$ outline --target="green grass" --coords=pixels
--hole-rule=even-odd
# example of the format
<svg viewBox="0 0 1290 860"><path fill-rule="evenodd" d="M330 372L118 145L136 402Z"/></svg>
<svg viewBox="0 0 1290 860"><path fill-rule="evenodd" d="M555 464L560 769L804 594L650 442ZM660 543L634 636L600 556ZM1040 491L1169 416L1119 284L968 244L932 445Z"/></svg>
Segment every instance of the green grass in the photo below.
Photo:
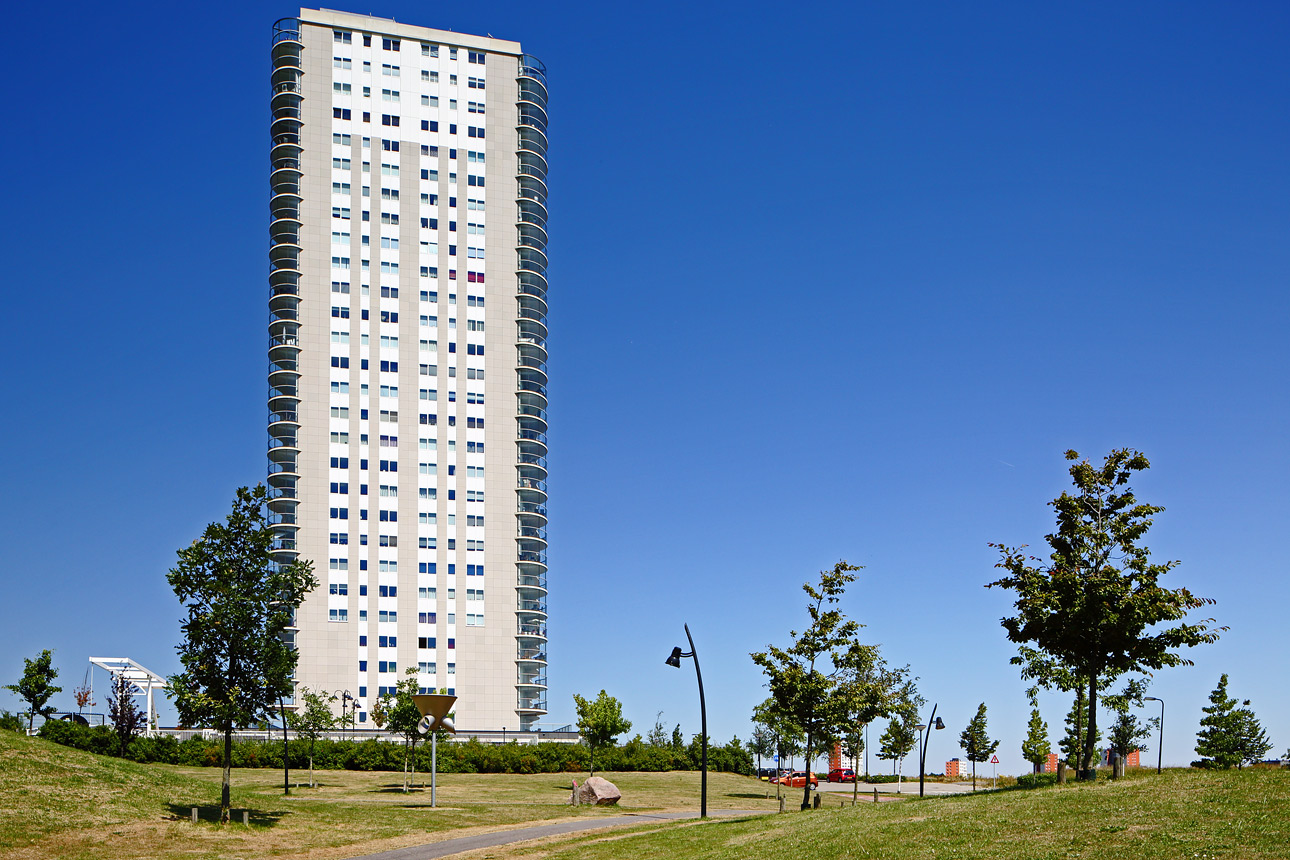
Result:
<svg viewBox="0 0 1290 860"><path fill-rule="evenodd" d="M1290 858L1290 772L1266 770L1218 772L1175 770L1159 775L1146 769L1122 780L1027 791L1015 790L815 811L668 828L645 828L636 833L586 835L513 851L512 856L553 860L595 860L629 856L636 860L751 860L802 856L815 860L870 858L953 860L1120 858L1139 860L1213 860L1217 858Z"/></svg>
<svg viewBox="0 0 1290 860"><path fill-rule="evenodd" d="M234 770L232 808L251 810L251 824L216 825L220 769L145 765L90 754L8 732L0 732L0 857L133 860L137 858L254 858L274 856L347 857L529 822L613 815L615 808L568 807L570 779L586 774L491 775L451 774L438 778L438 809L431 809L428 788L402 793L402 773L379 772L315 771L318 787L294 789L290 797L283 797L281 770ZM689 808L697 806L698 773L607 773L624 794L618 811ZM755 780L724 774L709 775L709 804L714 808L775 808L774 793ZM201 823L189 821L191 806L201 806ZM307 772L292 771L293 780L307 780Z"/></svg>

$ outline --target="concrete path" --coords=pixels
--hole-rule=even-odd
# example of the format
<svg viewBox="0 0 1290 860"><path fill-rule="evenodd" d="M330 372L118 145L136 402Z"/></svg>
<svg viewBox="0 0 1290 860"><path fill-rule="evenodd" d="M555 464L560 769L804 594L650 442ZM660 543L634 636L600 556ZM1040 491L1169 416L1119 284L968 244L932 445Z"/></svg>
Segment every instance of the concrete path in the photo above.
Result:
<svg viewBox="0 0 1290 860"><path fill-rule="evenodd" d="M589 830L647 823L654 821L697 819L697 812L657 812L653 813L631 813L602 818L571 820L461 837L373 854L356 856L353 860L430 860L468 851ZM765 810L709 810L709 817L721 817L766 814Z"/></svg>

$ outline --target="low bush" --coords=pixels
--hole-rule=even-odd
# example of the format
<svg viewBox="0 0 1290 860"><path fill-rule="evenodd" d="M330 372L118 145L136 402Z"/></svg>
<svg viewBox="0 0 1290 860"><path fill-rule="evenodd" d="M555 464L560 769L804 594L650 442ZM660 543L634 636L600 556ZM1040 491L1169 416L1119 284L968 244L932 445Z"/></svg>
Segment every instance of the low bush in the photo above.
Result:
<svg viewBox="0 0 1290 860"><path fill-rule="evenodd" d="M1020 788L1029 789L1056 785L1058 776L1054 773L1032 773L1018 776L1016 779L1016 785Z"/></svg>

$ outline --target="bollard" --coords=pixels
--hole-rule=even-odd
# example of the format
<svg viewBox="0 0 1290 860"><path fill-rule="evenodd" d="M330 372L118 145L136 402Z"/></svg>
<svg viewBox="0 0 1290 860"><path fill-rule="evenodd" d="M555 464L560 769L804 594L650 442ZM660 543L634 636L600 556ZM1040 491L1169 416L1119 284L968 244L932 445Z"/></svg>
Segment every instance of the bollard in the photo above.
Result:
<svg viewBox="0 0 1290 860"><path fill-rule="evenodd" d="M243 824L249 826L249 810L243 810L242 814L242 818Z"/></svg>
<svg viewBox="0 0 1290 860"><path fill-rule="evenodd" d="M782 813L785 811L785 800L783 796L779 796L779 812Z"/></svg>
<svg viewBox="0 0 1290 860"><path fill-rule="evenodd" d="M198 807L192 807L191 812L191 819L194 824L198 821Z"/></svg>
<svg viewBox="0 0 1290 860"><path fill-rule="evenodd" d="M818 793L813 796L813 809L819 809L821 805L821 797Z"/></svg>
<svg viewBox="0 0 1290 860"><path fill-rule="evenodd" d="M1057 767L1057 784L1064 784L1066 781L1067 763L1063 761L1059 761Z"/></svg>
<svg viewBox="0 0 1290 860"><path fill-rule="evenodd" d="M878 790L876 785L873 790L873 801L875 804L879 802L878 797Z"/></svg>

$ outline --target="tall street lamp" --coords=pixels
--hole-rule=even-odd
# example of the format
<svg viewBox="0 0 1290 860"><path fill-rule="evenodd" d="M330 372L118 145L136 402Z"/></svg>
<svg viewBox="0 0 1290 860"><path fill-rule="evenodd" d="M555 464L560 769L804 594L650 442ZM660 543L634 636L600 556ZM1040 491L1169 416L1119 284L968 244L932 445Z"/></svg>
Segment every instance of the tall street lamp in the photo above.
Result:
<svg viewBox="0 0 1290 860"><path fill-rule="evenodd" d="M1161 704L1160 727L1158 749L1158 761L1157 772L1159 775L1162 771L1163 731L1165 705L1164 700L1157 697L1144 697L1144 701L1157 701Z"/></svg>
<svg viewBox="0 0 1290 860"><path fill-rule="evenodd" d="M936 710L938 706L934 704L933 710L927 726L917 726L920 730L920 797L924 797L925 767L925 761L927 746L930 741L930 729L943 730L945 726L942 720L936 717ZM923 729L928 729L924 736Z"/></svg>
<svg viewBox="0 0 1290 860"><path fill-rule="evenodd" d="M708 768L707 753L706 708L701 672L696 650L687 623L684 627L690 647L690 652L683 652L679 646L674 648L671 654L664 662L668 665L679 669L681 658L688 657L694 660L700 700L701 712L701 740L702 762L701 789L701 818L707 818L707 772Z"/></svg>

